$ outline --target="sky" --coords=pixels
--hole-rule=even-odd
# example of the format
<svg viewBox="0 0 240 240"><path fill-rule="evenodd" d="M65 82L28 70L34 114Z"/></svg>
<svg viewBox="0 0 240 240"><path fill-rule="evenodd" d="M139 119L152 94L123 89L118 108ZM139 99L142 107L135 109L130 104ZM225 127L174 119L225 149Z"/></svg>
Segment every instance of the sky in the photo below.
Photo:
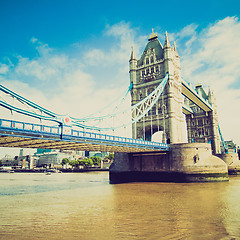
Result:
<svg viewBox="0 0 240 240"><path fill-rule="evenodd" d="M211 88L214 92L217 100L219 120L224 140L232 140L240 146L240 132L239 128L240 112L240 25L239 14L240 2L235 0L223 1L205 1L139 1L110 1L48 0L0 0L0 83L32 101L50 110L75 117L81 117L96 111L110 102L129 86L129 58L133 44L138 60L147 43L147 40L153 29L158 35L160 42L164 44L164 33L168 32L170 43L176 42L177 47L181 60L182 78L193 84L202 83L206 89ZM4 154L6 149L0 149L0 156ZM1 118L7 117L2 113Z"/></svg>

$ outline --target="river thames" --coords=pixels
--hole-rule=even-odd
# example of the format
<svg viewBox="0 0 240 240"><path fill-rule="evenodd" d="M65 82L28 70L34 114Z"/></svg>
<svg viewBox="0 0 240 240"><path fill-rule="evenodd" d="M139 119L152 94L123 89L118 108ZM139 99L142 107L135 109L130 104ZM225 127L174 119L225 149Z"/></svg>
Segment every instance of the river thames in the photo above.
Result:
<svg viewBox="0 0 240 240"><path fill-rule="evenodd" d="M108 172L94 172L90 173L67 173L47 175L43 173L0 173L0 239L81 239L85 240L98 239L145 239L149 240L166 239L188 239L192 240L205 239L240 239L240 176L231 176L229 182L207 183L134 183L111 185L108 180Z"/></svg>

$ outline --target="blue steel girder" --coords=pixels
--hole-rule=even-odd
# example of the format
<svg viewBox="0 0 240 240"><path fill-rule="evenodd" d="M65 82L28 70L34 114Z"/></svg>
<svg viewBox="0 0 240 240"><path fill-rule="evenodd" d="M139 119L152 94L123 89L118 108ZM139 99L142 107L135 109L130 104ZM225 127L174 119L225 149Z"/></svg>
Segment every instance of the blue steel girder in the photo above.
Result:
<svg viewBox="0 0 240 240"><path fill-rule="evenodd" d="M133 123L137 122L147 114L152 108L156 103L161 95L167 83L169 76L169 74L167 73L160 83L154 90L154 91L150 93L150 94L140 101L131 107L132 115L132 123Z"/></svg>

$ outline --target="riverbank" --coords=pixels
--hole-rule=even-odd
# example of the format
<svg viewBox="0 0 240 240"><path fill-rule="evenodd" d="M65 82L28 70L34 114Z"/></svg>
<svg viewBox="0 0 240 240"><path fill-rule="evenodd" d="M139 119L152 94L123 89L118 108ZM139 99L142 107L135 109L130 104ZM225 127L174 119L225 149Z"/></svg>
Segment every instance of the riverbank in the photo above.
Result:
<svg viewBox="0 0 240 240"><path fill-rule="evenodd" d="M56 169L13 169L10 171L11 170L0 171L0 172L5 173L36 173L53 172L54 174L55 170ZM71 173L72 172L76 173L87 172L108 172L109 170L110 169L93 168L88 168L84 169L61 169L57 172L67 173Z"/></svg>

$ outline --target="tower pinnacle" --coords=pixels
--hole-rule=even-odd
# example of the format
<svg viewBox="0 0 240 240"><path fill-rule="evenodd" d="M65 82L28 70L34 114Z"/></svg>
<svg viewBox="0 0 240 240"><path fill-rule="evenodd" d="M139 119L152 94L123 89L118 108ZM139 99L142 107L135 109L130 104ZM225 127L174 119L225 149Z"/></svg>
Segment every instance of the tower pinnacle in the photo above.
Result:
<svg viewBox="0 0 240 240"><path fill-rule="evenodd" d="M174 49L176 52L176 42L174 40Z"/></svg>
<svg viewBox="0 0 240 240"><path fill-rule="evenodd" d="M154 29L152 27L152 32L150 36L149 37L148 41L150 41L154 39L158 38L157 33L154 33Z"/></svg>
<svg viewBox="0 0 240 240"><path fill-rule="evenodd" d="M176 46L176 42L174 40L174 50L177 57L179 57L179 56Z"/></svg>
<svg viewBox="0 0 240 240"><path fill-rule="evenodd" d="M171 47L170 43L168 39L168 34L166 30L165 37L165 41L164 48L166 48Z"/></svg>
<svg viewBox="0 0 240 240"><path fill-rule="evenodd" d="M137 60L136 55L135 57L134 46L133 44L132 49L130 60Z"/></svg>

